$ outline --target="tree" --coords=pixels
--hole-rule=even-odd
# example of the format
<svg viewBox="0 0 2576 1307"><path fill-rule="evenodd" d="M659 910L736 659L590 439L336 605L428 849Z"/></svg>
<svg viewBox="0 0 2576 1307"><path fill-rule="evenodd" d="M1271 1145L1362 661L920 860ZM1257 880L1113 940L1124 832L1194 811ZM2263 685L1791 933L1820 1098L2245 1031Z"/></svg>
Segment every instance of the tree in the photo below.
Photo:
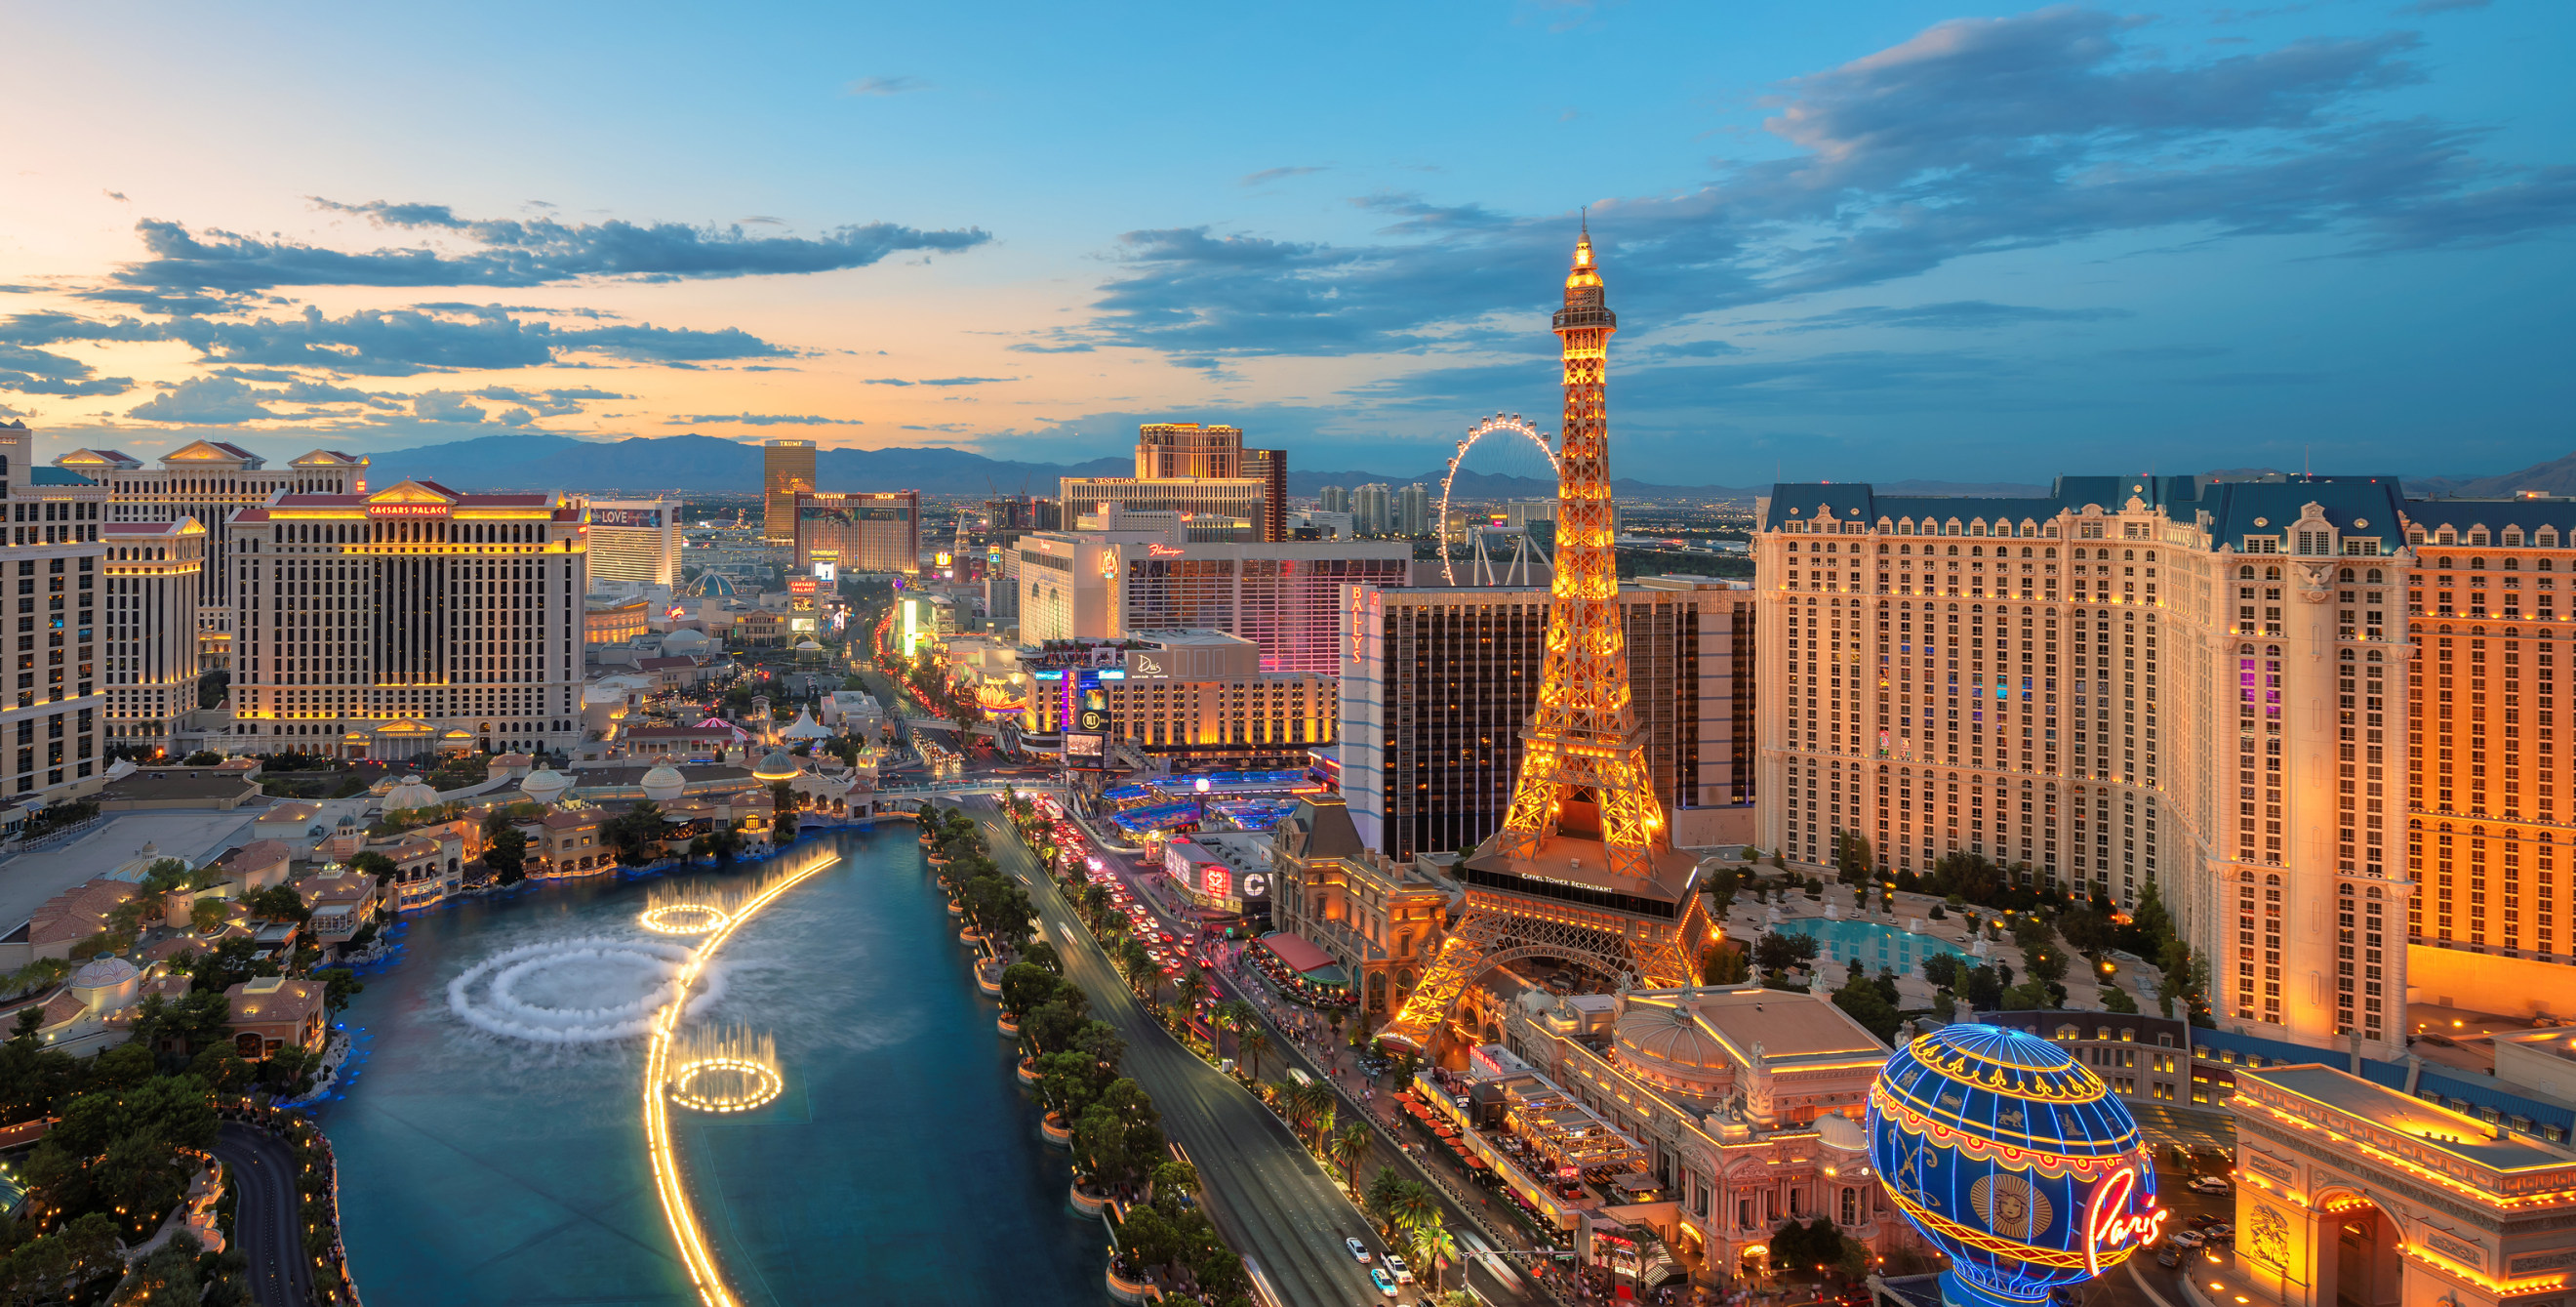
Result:
<svg viewBox="0 0 2576 1307"><path fill-rule="evenodd" d="M1347 1183L1356 1190L1356 1167L1369 1153L1373 1140L1372 1133L1367 1125L1355 1122L1342 1128L1332 1139L1328 1152L1345 1166Z"/></svg>
<svg viewBox="0 0 2576 1307"><path fill-rule="evenodd" d="M190 908L190 922L192 929L201 934L211 933L221 928L228 916L224 903L221 899L198 899Z"/></svg>
<svg viewBox="0 0 2576 1307"><path fill-rule="evenodd" d="M1455 1239L1446 1228L1443 1220L1436 1215L1410 1229L1406 1241L1410 1255L1417 1266L1430 1274L1435 1294L1439 1289L1442 1263L1456 1258L1458 1249Z"/></svg>
<svg viewBox="0 0 2576 1307"><path fill-rule="evenodd" d="M1390 1165L1382 1164L1380 1170L1375 1174L1362 1199L1363 1208L1377 1217L1381 1232L1393 1227L1393 1207L1408 1182Z"/></svg>
<svg viewBox="0 0 2576 1307"><path fill-rule="evenodd" d="M2126 1014L2136 1014L2140 1011L2136 1000L2106 976L2101 983L2101 997L2105 1011Z"/></svg>
<svg viewBox="0 0 2576 1307"><path fill-rule="evenodd" d="M1257 1025L1246 1027L1239 1027L1236 1042L1238 1055L1242 1058L1247 1075L1256 1080L1259 1076L1258 1064L1261 1056L1272 1048L1272 1042L1266 1030Z"/></svg>
<svg viewBox="0 0 2576 1307"><path fill-rule="evenodd" d="M1740 984L1749 979L1750 967L1747 951L1722 942L1708 949L1702 957L1701 980L1703 984L1714 985Z"/></svg>
<svg viewBox="0 0 2576 1307"><path fill-rule="evenodd" d="M1000 982L1002 1007L1015 1022L1022 1020L1038 1007L1051 1000L1063 982L1053 973L1024 959L1004 969Z"/></svg>
<svg viewBox="0 0 2576 1307"><path fill-rule="evenodd" d="M1755 945L1754 960L1766 973L1766 983L1775 982L1781 974L1794 967L1802 965L1818 956L1818 941L1811 936L1774 931L1764 935Z"/></svg>
<svg viewBox="0 0 2576 1307"><path fill-rule="evenodd" d="M398 868L391 858L380 852L370 850L361 852L353 857L348 864L353 871L373 876L380 886L389 882L398 872Z"/></svg>
<svg viewBox="0 0 2576 1307"><path fill-rule="evenodd" d="M1439 1219L1439 1207L1429 1188L1420 1182L1405 1180L1386 1208L1390 1224L1394 1229L1408 1231Z"/></svg>
<svg viewBox="0 0 2576 1307"><path fill-rule="evenodd" d="M528 840L525 834L505 821L497 831L490 832L483 856L484 865L492 872L496 883L503 886L514 885L524 878Z"/></svg>
<svg viewBox="0 0 2576 1307"><path fill-rule="evenodd" d="M310 920L311 910L291 886L277 885L246 895L240 900L253 916L269 921L303 923Z"/></svg>
<svg viewBox="0 0 2576 1307"><path fill-rule="evenodd" d="M1873 980L1855 973L1833 996L1834 1005L1884 1043L1892 1044L1901 1019L1896 1008L1887 1000Z"/></svg>
<svg viewBox="0 0 2576 1307"><path fill-rule="evenodd" d="M1924 957L1918 967L1925 979L1937 989L1951 989L1957 986L1964 968L1957 954L1935 952Z"/></svg>
<svg viewBox="0 0 2576 1307"><path fill-rule="evenodd" d="M1872 872L1872 856L1870 844L1866 837L1855 831L1841 831L1835 835L1836 863L1839 881L1849 885L1862 885L1870 880Z"/></svg>

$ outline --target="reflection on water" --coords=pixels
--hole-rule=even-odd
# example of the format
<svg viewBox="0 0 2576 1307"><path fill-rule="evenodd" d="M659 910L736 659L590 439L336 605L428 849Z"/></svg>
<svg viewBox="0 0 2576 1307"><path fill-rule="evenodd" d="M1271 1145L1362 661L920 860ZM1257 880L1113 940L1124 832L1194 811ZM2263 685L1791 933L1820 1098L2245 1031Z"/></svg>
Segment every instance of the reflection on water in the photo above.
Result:
<svg viewBox="0 0 2576 1307"><path fill-rule="evenodd" d="M909 826L838 837L844 863L787 893L725 946L715 992L692 1015L774 1034L787 1084L778 1100L733 1116L673 1115L702 1223L746 1304L832 1303L897 1294L968 1304L1094 1303L1101 1298L1101 1227L1067 1214L1063 1155L1041 1145L989 1005L978 998ZM360 1031L357 1073L322 1114L344 1169L343 1213L354 1276L370 1307L477 1302L694 1303L652 1189L637 1107L642 1044L630 1034L667 986L673 941L640 929L646 884L548 885L413 916L399 927L400 952L372 975L344 1019Z"/></svg>

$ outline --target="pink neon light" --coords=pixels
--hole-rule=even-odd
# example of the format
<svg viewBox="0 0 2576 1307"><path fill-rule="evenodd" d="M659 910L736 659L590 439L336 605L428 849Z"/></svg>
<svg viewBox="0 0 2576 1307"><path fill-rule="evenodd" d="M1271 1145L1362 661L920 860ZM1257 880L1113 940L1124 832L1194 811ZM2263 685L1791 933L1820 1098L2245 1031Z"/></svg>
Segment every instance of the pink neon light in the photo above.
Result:
<svg viewBox="0 0 2576 1307"><path fill-rule="evenodd" d="M2089 1274L2101 1274L2101 1253L2125 1246L2134 1238L2141 1247L2154 1244L2171 1213L2169 1209L2157 1208L2135 1213L2128 1210L2138 1194L2138 1172L2134 1165L2120 1167L2095 1186L2088 1205L2086 1225L2086 1265Z"/></svg>

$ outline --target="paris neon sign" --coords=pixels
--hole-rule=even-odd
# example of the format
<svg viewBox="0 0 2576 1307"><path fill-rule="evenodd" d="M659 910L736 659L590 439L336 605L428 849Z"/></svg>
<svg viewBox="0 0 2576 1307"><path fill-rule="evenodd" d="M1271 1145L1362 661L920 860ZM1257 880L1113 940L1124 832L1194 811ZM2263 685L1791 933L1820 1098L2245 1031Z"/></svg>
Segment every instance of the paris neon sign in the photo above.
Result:
<svg viewBox="0 0 2576 1307"><path fill-rule="evenodd" d="M2141 1248L2155 1243L2172 1212L2168 1208L2142 1206L2138 1170L2133 1164L2114 1171L2094 1187L2087 1209L2084 1233L2087 1274L2098 1275L2103 1271L2103 1254L2135 1244Z"/></svg>

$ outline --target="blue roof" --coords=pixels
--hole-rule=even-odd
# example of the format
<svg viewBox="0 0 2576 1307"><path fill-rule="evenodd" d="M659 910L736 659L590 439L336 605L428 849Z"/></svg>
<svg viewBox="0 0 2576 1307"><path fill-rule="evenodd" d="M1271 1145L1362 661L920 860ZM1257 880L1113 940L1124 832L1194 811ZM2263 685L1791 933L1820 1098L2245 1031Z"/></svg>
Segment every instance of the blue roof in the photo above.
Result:
<svg viewBox="0 0 2576 1307"><path fill-rule="evenodd" d="M2378 538L2387 552L2402 545L2403 488L2394 476L2306 476L2267 481L2216 481L2194 476L2134 476L2075 475L2058 477L2046 496L1972 496L1878 495L1868 483L1782 483L1772 487L1763 529L1827 517L1837 521L2036 525L2091 507L2116 513L2134 499L2180 524L2205 525L2218 543L2239 543L2246 534L2277 535L2300 518L2307 504L2316 502L2327 522L2346 538Z"/></svg>
<svg viewBox="0 0 2576 1307"><path fill-rule="evenodd" d="M44 466L29 468L28 484L43 486L85 486L99 484L84 476L62 469Z"/></svg>

